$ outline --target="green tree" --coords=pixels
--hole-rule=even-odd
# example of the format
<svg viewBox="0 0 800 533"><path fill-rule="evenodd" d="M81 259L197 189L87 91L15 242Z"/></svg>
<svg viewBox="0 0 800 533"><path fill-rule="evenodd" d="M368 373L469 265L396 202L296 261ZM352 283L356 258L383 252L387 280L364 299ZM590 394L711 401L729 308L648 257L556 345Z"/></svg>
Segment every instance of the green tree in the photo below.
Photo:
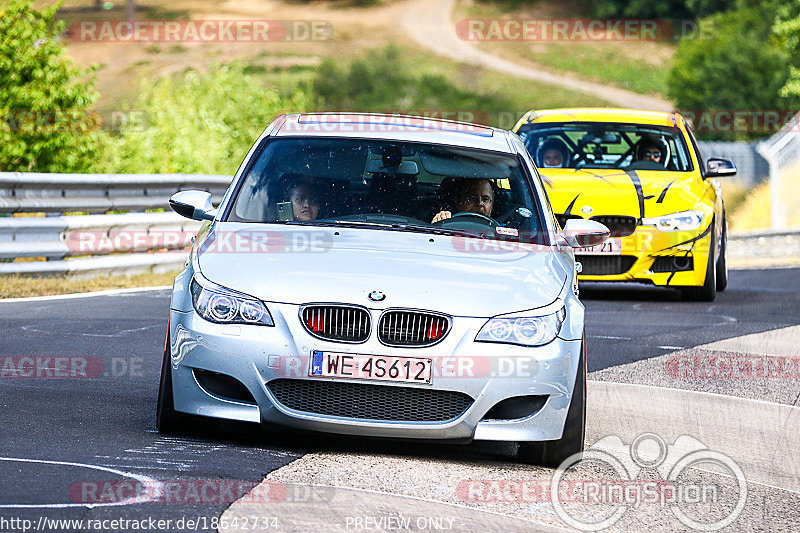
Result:
<svg viewBox="0 0 800 533"><path fill-rule="evenodd" d="M788 110L797 100L780 95L780 90L786 84L788 75L788 57L770 34L776 11L769 5L764 4L760 6L746 6L730 11L710 16L699 21L697 35L682 40L677 49L669 77L669 95L678 109L698 111L703 110ZM762 136L763 132L740 132L736 138L749 138ZM720 133L705 136L709 138L728 138L732 136Z"/></svg>
<svg viewBox="0 0 800 533"><path fill-rule="evenodd" d="M38 12L34 9L32 0L6 0L0 7L0 118L0 171L29 171L52 172L84 171L91 166L96 155L99 137L100 119L89 109L96 98L90 73L94 69L84 70L76 67L64 53L64 44L59 40L65 24L54 22L58 4Z"/></svg>
<svg viewBox="0 0 800 533"><path fill-rule="evenodd" d="M656 18L679 19L694 19L725 10L733 7L737 0L664 0L656 2L649 0L580 0L589 6L594 16L614 18Z"/></svg>
<svg viewBox="0 0 800 533"><path fill-rule="evenodd" d="M444 118L453 118L480 122L497 113L510 110L515 107L508 99L496 94L469 91L457 86L443 75L423 72L404 57L398 46L390 45L384 48L369 51L365 59L356 59L347 63L324 59L312 84L321 109L335 111L358 111L422 113L435 116L440 112ZM468 111L462 116L449 116L445 112Z"/></svg>
<svg viewBox="0 0 800 533"><path fill-rule="evenodd" d="M800 97L800 4L795 0L785 0L778 9L776 21L773 27L773 32L777 37L782 48L789 55L789 76L781 91L781 95L785 97Z"/></svg>
<svg viewBox="0 0 800 533"><path fill-rule="evenodd" d="M224 65L212 65L207 72L187 71L182 75L142 83L139 94L133 104L129 121L120 128L119 135L110 138L96 171L112 172L170 173L174 172L191 173L233 174L250 146L274 117L285 112L298 112L314 110L313 99L304 88L295 88L291 94L281 94L278 90L264 86L239 63Z"/></svg>

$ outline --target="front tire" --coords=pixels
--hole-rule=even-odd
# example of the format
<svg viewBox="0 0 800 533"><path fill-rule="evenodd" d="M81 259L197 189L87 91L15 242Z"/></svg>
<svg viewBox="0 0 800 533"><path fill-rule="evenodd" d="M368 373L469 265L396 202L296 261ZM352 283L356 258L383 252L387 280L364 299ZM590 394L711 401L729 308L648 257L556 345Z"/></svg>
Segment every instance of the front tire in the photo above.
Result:
<svg viewBox="0 0 800 533"><path fill-rule="evenodd" d="M162 364L157 406L156 426L159 432L163 434L185 433L190 429L193 416L175 411L174 406L174 402L172 380L172 371L169 350L169 343L167 341Z"/></svg>
<svg viewBox="0 0 800 533"><path fill-rule="evenodd" d="M728 284L727 248L727 221L723 212L723 221L720 240L721 240L720 254L716 264L716 291L721 292L725 290Z"/></svg>
<svg viewBox="0 0 800 533"><path fill-rule="evenodd" d="M557 468L562 462L574 454L583 452L586 426L586 388L587 356L585 336L582 343L575 385L567 415L564 430L561 438L553 441L531 442L520 442L517 454L517 461L522 463L539 465L553 468Z"/></svg>
<svg viewBox="0 0 800 533"><path fill-rule="evenodd" d="M681 289L682 295L685 300L694 301L706 301L710 302L715 300L717 289L716 279L717 269L717 265L714 259L715 253L715 240L713 232L713 221L712 227L707 264L704 284L700 286L685 287Z"/></svg>

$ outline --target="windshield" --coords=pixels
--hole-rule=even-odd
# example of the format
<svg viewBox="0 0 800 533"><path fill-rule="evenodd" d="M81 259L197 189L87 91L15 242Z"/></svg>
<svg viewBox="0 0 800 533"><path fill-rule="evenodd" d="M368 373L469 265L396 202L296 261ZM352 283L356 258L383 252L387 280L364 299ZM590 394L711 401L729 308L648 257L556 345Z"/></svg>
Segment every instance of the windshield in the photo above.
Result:
<svg viewBox="0 0 800 533"><path fill-rule="evenodd" d="M693 167L683 136L677 127L661 127L648 125L568 122L556 123L524 124L520 129L519 134L539 168L560 168L589 169L618 168L624 170L690 171Z"/></svg>
<svg viewBox="0 0 800 533"><path fill-rule="evenodd" d="M511 155L471 149L407 142L335 138L284 138L269 140L243 179L227 216L226 221L289 224L349 226L404 231L455 234L516 241L539 242L543 233L541 208L521 166L521 159Z"/></svg>

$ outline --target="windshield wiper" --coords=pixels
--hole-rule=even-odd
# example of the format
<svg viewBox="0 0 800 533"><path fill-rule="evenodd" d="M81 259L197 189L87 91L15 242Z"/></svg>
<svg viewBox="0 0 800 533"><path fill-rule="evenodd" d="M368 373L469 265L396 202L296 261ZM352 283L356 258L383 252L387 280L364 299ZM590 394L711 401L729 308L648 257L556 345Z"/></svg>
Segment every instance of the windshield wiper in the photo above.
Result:
<svg viewBox="0 0 800 533"><path fill-rule="evenodd" d="M382 228L386 229L393 228L395 224L386 223L382 223L362 221L353 221L335 220L334 223L338 225L361 226L367 227Z"/></svg>
<svg viewBox="0 0 800 533"><path fill-rule="evenodd" d="M418 225L420 224L410 224L402 223L400 224L393 224L393 227L400 230L418 232L430 233L439 235L462 236L481 238L487 238L485 234L481 233L477 233L465 230Z"/></svg>
<svg viewBox="0 0 800 533"><path fill-rule="evenodd" d="M464 230L405 223L383 223L363 221L356 221L336 220L332 221L316 220L311 221L286 221L285 224L290 225L302 225L311 226L315 225L331 227L349 227L416 232L429 233L431 234L453 236L462 236L478 238L490 238L485 234Z"/></svg>

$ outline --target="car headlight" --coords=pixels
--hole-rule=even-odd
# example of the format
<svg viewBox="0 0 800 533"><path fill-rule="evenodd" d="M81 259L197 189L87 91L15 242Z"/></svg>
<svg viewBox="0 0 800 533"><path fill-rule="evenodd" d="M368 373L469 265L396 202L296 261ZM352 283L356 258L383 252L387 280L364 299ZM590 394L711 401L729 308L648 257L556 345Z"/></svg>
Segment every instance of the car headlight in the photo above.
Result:
<svg viewBox="0 0 800 533"><path fill-rule="evenodd" d="M681 231L691 231L700 228L704 219L704 214L699 211L685 211L657 217L643 218L641 224L646 225L653 226L662 231L668 232Z"/></svg>
<svg viewBox="0 0 800 533"><path fill-rule="evenodd" d="M260 300L216 286L211 288L202 285L193 277L191 284L191 290L193 306L200 316L209 321L222 324L244 324L274 326L272 318L267 308Z"/></svg>
<svg viewBox="0 0 800 533"><path fill-rule="evenodd" d="M529 316L509 318L491 318L482 328L474 340L482 342L507 343L528 346L539 346L547 344L553 341L559 333L565 317L566 312L564 306L558 311L549 315L539 316Z"/></svg>

